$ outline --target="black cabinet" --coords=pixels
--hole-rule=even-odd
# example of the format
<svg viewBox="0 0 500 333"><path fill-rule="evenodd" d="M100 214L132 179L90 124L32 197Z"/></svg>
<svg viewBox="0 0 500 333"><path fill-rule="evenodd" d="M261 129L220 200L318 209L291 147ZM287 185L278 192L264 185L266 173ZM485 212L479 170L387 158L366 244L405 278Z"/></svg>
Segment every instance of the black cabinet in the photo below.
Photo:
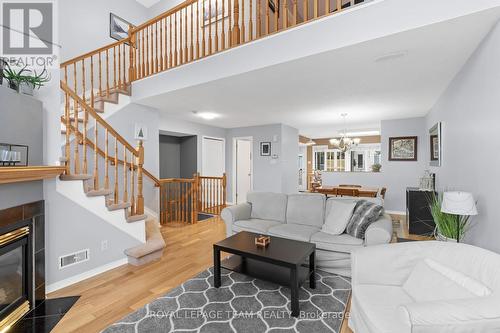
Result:
<svg viewBox="0 0 500 333"><path fill-rule="evenodd" d="M406 195L406 220L410 234L432 236L434 232L435 226L431 213L429 204L433 193L430 191L423 191L417 188L407 188Z"/></svg>

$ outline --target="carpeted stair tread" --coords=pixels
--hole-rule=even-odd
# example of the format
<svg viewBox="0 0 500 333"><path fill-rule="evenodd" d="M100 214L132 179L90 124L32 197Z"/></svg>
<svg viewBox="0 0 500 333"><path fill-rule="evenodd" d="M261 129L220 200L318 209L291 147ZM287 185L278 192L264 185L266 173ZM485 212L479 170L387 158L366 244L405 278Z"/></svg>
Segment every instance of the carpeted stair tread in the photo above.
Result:
<svg viewBox="0 0 500 333"><path fill-rule="evenodd" d="M160 230L160 228L155 219L150 219L145 222L146 228L146 242L137 246L127 249L124 251L127 256L138 260L145 257L155 253L159 254L164 249L166 245Z"/></svg>
<svg viewBox="0 0 500 333"><path fill-rule="evenodd" d="M64 181L79 180L89 180L93 178L94 177L90 174L72 174L68 175L62 174L64 175L60 175L60 179Z"/></svg>
<svg viewBox="0 0 500 333"><path fill-rule="evenodd" d="M127 221L129 223L135 222L147 219L148 216L146 214L132 215L129 214L127 210L126 222Z"/></svg>
<svg viewBox="0 0 500 333"><path fill-rule="evenodd" d="M97 190L91 189L86 192L86 195L90 197L103 196L111 195L113 192L113 190L111 189L102 188Z"/></svg>
<svg viewBox="0 0 500 333"><path fill-rule="evenodd" d="M109 201L108 203L107 201L107 206L108 210L112 211L117 210L124 209L132 207L131 206L130 202L119 202L115 204L113 201Z"/></svg>

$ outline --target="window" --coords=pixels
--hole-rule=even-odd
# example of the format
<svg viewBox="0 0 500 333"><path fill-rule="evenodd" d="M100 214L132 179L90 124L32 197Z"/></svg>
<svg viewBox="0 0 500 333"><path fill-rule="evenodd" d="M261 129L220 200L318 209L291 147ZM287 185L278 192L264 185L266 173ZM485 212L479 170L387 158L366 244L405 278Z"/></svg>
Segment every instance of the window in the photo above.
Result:
<svg viewBox="0 0 500 333"><path fill-rule="evenodd" d="M372 172L371 166L374 164L380 163L381 159L380 144L360 144L353 149L347 152L342 152L336 149L329 149L328 146L313 146L314 165L313 166L314 170L318 170L330 172Z"/></svg>

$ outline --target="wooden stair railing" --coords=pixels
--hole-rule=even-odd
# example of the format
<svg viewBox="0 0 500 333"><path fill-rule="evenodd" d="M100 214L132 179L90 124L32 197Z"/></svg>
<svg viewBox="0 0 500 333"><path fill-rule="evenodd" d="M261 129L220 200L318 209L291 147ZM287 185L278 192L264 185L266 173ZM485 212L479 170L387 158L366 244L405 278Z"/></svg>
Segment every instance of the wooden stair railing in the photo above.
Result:
<svg viewBox="0 0 500 333"><path fill-rule="evenodd" d="M226 184L227 186L226 174L224 173L222 177L210 177L197 175L198 179L198 193L199 191L198 208L199 212L211 214L216 215L220 215L222 209L226 207Z"/></svg>
<svg viewBox="0 0 500 333"><path fill-rule="evenodd" d="M107 201L110 206L129 208L129 216L144 215L143 178L144 148L141 140L136 148L132 146L104 120L99 115L96 111L62 81L61 86L64 96L66 129L64 151L65 174L62 179L87 179L92 178L93 182L92 186L93 191L100 192L112 191L112 199ZM79 129L79 112L83 112L83 129ZM70 105L74 107L74 124L71 124ZM93 121L93 133L89 133L88 126L89 121ZM104 158L100 158L102 150L99 145L104 143ZM88 145L89 134L94 141L90 141L93 145ZM119 160L124 161L120 169ZM71 140L71 135L74 135L75 140ZM78 148L82 143L82 151ZM103 169L99 168L103 163ZM91 151L86 148L90 147Z"/></svg>

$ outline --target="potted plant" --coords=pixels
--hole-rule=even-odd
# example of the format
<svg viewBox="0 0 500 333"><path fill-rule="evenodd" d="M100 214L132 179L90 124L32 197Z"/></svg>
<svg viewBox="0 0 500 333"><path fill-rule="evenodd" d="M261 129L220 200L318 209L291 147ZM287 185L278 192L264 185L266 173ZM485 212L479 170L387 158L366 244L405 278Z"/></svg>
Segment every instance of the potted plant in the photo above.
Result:
<svg viewBox="0 0 500 333"><path fill-rule="evenodd" d="M382 165L378 163L376 163L371 166L373 172L380 172Z"/></svg>
<svg viewBox="0 0 500 333"><path fill-rule="evenodd" d="M24 75L22 74L29 72L25 65L21 70L17 71L11 68L11 67L8 63L7 66L4 70L5 78L7 79L10 88L18 92L19 92L19 87L21 83L24 79Z"/></svg>
<svg viewBox="0 0 500 333"><path fill-rule="evenodd" d="M4 77L4 69L6 68L8 64L6 60L0 57L0 86L3 85Z"/></svg>
<svg viewBox="0 0 500 333"><path fill-rule="evenodd" d="M435 194L433 193L430 197L430 207L432 216L436 226L435 230L434 235L437 240L451 242L457 242L457 217L454 215L441 212L442 200L442 194ZM470 226L469 223L469 216L460 216L458 226L460 234L460 241L463 239Z"/></svg>
<svg viewBox="0 0 500 333"><path fill-rule="evenodd" d="M20 89L20 92L29 95L33 95L34 88L38 89L43 86L48 82L50 81L50 76L47 72L45 68L44 68L42 72L38 74L35 70L33 75L27 75L23 76L19 89Z"/></svg>

